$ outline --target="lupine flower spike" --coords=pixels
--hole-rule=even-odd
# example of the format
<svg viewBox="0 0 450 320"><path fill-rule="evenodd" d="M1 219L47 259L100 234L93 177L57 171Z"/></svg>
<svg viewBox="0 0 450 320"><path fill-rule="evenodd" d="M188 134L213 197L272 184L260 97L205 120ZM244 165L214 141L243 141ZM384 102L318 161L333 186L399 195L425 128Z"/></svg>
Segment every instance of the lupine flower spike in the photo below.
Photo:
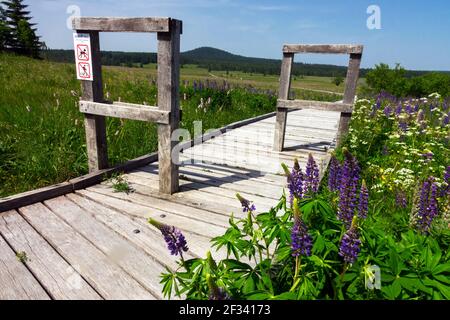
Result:
<svg viewBox="0 0 450 320"><path fill-rule="evenodd" d="M236 193L236 196L239 201L240 201L243 211L244 212L254 212L256 209L255 205L250 201L241 196L239 193Z"/></svg>
<svg viewBox="0 0 450 320"><path fill-rule="evenodd" d="M290 201L291 206L295 197L299 199L303 198L304 192L304 181L305 177L300 167L297 159L294 160L294 166L290 172L288 168L285 164L282 164L283 169L287 177L287 181L288 187L290 194Z"/></svg>
<svg viewBox="0 0 450 320"><path fill-rule="evenodd" d="M357 217L355 216L352 221L350 229L344 234L340 245L339 254L347 264L353 264L356 260L360 251L361 242L359 238L359 235L357 227Z"/></svg>
<svg viewBox="0 0 450 320"><path fill-rule="evenodd" d="M294 223L291 235L292 245L291 243L292 256L297 257L301 255L306 256L310 256L312 247L312 237L308 233L308 229L306 225L303 221L300 214L300 210L298 204L298 199L294 198L293 202L294 218Z"/></svg>
<svg viewBox="0 0 450 320"><path fill-rule="evenodd" d="M330 191L336 191L338 187L339 167L339 162L335 156L333 154L330 160L329 170L328 181L328 187Z"/></svg>
<svg viewBox="0 0 450 320"><path fill-rule="evenodd" d="M352 156L348 150L344 148L345 161L340 171L339 178L339 193L338 215L338 219L342 221L348 229L351 225L357 203L357 191L359 179L359 175L360 169L357 160Z"/></svg>
<svg viewBox="0 0 450 320"><path fill-rule="evenodd" d="M360 191L359 203L358 206L358 217L364 219L367 217L368 209L368 201L369 195L367 187L365 182L363 179Z"/></svg>
<svg viewBox="0 0 450 320"><path fill-rule="evenodd" d="M309 153L308 162L307 161L306 172L306 183L305 192L311 192L315 193L318 191L319 181L319 169L311 153Z"/></svg>
<svg viewBox="0 0 450 320"><path fill-rule="evenodd" d="M149 217L148 222L161 231L168 248L170 251L171 255L177 255L179 254L182 258L182 253L188 251L188 248L186 240L184 236L179 229L175 228L174 226L170 226L159 222Z"/></svg>
<svg viewBox="0 0 450 320"><path fill-rule="evenodd" d="M418 230L425 234L429 233L432 223L434 219L438 214L438 205L437 201L438 193L438 186L435 181L433 177L430 177L424 181L421 186L419 200L416 206L414 214L412 218L413 219L413 223Z"/></svg>

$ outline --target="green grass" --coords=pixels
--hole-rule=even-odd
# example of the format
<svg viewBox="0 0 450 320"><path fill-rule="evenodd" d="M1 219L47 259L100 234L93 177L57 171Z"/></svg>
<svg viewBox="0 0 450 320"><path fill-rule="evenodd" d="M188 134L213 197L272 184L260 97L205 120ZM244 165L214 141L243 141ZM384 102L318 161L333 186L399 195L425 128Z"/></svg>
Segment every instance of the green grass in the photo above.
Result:
<svg viewBox="0 0 450 320"><path fill-rule="evenodd" d="M87 161L83 115L79 112L77 103L81 93L80 83L75 77L74 65L54 63L4 54L0 54L0 86L2 90L0 97L0 198L9 195L65 181L83 174L87 173ZM181 105L183 109L183 120L179 125L193 132L193 121L203 121L203 130L218 128L230 123L249 118L275 110L276 99L262 94L252 94L242 89L234 89L229 92L210 90L194 92L191 87L181 86ZM152 84L156 79L156 66L147 66L143 68L105 67L103 72L105 97L109 100L152 105L156 104L157 88ZM107 118L108 154L111 166L112 165L155 151L157 147L156 125L142 122ZM248 74L249 79L241 80L235 79L240 73L233 72L232 84L245 86L249 80L255 87L275 89L278 79ZM182 71L182 80L197 80L216 79L205 70L192 66L183 66ZM312 91L296 90L297 97L318 100L338 100L339 96ZM201 97L206 101L210 96L211 102L204 111L198 108ZM266 79L269 87L262 84Z"/></svg>

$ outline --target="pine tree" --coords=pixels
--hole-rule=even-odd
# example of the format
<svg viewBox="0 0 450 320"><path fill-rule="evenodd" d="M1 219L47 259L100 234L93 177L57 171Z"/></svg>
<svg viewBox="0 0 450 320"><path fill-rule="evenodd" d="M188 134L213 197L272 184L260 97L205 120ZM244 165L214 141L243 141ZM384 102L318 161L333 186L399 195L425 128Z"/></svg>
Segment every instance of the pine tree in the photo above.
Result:
<svg viewBox="0 0 450 320"><path fill-rule="evenodd" d="M0 5L0 51L4 51L7 47L7 43L10 42L10 30L7 23L5 10Z"/></svg>
<svg viewBox="0 0 450 320"><path fill-rule="evenodd" d="M30 22L32 18L29 16L30 12L25 9L29 6L24 4L23 5L23 0L7 0L2 2L5 6L6 23L10 30L10 37L6 44L6 46L10 48L17 53L24 54L35 57L38 57L41 45L39 38L36 34L36 28L32 28L36 25Z"/></svg>

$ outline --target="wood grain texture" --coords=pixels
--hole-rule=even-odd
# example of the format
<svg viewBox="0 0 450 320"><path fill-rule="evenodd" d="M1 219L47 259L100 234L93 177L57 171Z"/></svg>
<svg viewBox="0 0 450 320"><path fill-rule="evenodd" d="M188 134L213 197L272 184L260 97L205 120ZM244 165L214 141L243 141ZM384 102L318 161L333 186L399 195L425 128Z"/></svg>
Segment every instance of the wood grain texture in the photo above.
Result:
<svg viewBox="0 0 450 320"><path fill-rule="evenodd" d="M61 300L96 300L101 298L79 274L50 246L44 238L40 235L15 211L10 211L0 216L0 232L16 252L25 252L27 258L25 262L26 265L40 282L52 299Z"/></svg>
<svg viewBox="0 0 450 320"><path fill-rule="evenodd" d="M284 109L284 108L289 109L311 109L318 110L331 111L351 113L353 108L353 105L349 103L343 103L329 102L319 101L297 100L290 100L278 99L277 103L277 107Z"/></svg>
<svg viewBox="0 0 450 320"><path fill-rule="evenodd" d="M362 57L362 54L351 53L350 55L349 62L345 84L345 88L343 102L346 103L353 104L356 94L357 87L357 83L359 78L360 65Z"/></svg>
<svg viewBox="0 0 450 320"><path fill-rule="evenodd" d="M24 264L17 259L16 254L8 245L6 241L5 241L0 234L0 300L49 300L50 298L48 295Z"/></svg>
<svg viewBox="0 0 450 320"><path fill-rule="evenodd" d="M107 148L106 126L105 117L96 115L85 114L85 121L86 145L87 147L89 171L92 172L107 168L108 167ZM90 36L90 40L92 59L92 63L93 81L81 81L82 85L82 100L97 102L103 102L103 87L102 76L101 57L99 35L98 31L87 31Z"/></svg>
<svg viewBox="0 0 450 320"><path fill-rule="evenodd" d="M65 258L78 273L82 275L99 294L106 299L156 299L153 295L146 290L134 279L90 242L76 231L70 226L41 203L38 203L33 205L21 208L19 211L24 218L46 239L59 254Z"/></svg>
<svg viewBox="0 0 450 320"><path fill-rule="evenodd" d="M178 191L178 153L173 151L178 141L172 139L172 133L179 127L179 76L180 42L181 22L173 20L171 24L170 32L158 32L158 106L160 110L170 112L170 119L169 124L158 124L158 149L160 173L160 192L168 194L172 194Z"/></svg>
<svg viewBox="0 0 450 320"><path fill-rule="evenodd" d="M343 44L285 44L283 47L283 53L313 53L334 54L362 54L363 50L363 45Z"/></svg>
<svg viewBox="0 0 450 320"><path fill-rule="evenodd" d="M294 57L294 53L283 53L283 58L281 68L280 80L278 96L279 99L288 99L291 83L291 74ZM287 116L287 109L277 108L275 127L274 136L274 144L273 148L275 152L276 151L280 152L283 151L286 126Z"/></svg>
<svg viewBox="0 0 450 320"><path fill-rule="evenodd" d="M97 247L111 262L119 266L134 279L149 291L151 295L157 298L162 298L162 287L159 283L161 273L165 270L162 264L130 242L97 220L89 213L75 203L66 197L60 197L45 201L45 203L54 213Z"/></svg>
<svg viewBox="0 0 450 320"><path fill-rule="evenodd" d="M143 121L152 122L162 124L169 124L170 111L166 111L160 110L156 107L141 105L122 104L117 102L113 104L102 103L86 101L80 101L79 104L80 108L79 109L81 113L96 115Z"/></svg>
<svg viewBox="0 0 450 320"><path fill-rule="evenodd" d="M106 32L169 32L171 19L166 17L132 18L102 17L77 17L72 20L72 28L75 30L90 30Z"/></svg>

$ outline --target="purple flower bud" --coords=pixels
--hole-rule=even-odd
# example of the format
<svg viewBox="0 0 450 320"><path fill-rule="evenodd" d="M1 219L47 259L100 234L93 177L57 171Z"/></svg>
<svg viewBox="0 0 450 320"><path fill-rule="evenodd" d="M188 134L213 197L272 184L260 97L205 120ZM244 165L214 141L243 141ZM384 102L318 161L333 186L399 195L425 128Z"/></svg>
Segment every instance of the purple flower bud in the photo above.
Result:
<svg viewBox="0 0 450 320"><path fill-rule="evenodd" d="M348 150L344 150L345 161L340 171L339 178L339 190L338 219L342 221L347 228L349 228L353 218L357 200L357 193L359 178L360 168L357 161L355 157L352 156Z"/></svg>
<svg viewBox="0 0 450 320"><path fill-rule="evenodd" d="M402 110L403 109L401 104L400 104L396 107L395 112L395 113L397 116L401 114Z"/></svg>
<svg viewBox="0 0 450 320"><path fill-rule="evenodd" d="M407 206L407 198L406 193L402 190L400 190L396 192L396 205L401 208L406 208Z"/></svg>
<svg viewBox="0 0 450 320"><path fill-rule="evenodd" d="M149 218L148 222L160 230L168 247L170 251L171 255L178 255L182 256L182 252L187 252L188 248L187 243L184 236L179 229L175 228L174 226L170 226L159 222L151 218Z"/></svg>
<svg viewBox="0 0 450 320"><path fill-rule="evenodd" d="M284 170L287 177L287 182L290 195L290 200L291 206L295 197L300 199L304 197L304 191L305 177L300 167L297 159L294 160L294 166L290 172L285 164L282 165Z"/></svg>
<svg viewBox="0 0 450 320"><path fill-rule="evenodd" d="M238 192L236 195L236 196L239 201L240 201L243 211L244 212L252 212L256 210L256 208L254 204L250 201L241 196Z"/></svg>
<svg viewBox="0 0 450 320"><path fill-rule="evenodd" d="M311 192L315 193L318 191L319 179L319 169L311 153L309 155L307 164L306 169L306 176L305 193L307 192Z"/></svg>
<svg viewBox="0 0 450 320"><path fill-rule="evenodd" d="M312 237L309 235L307 226L303 221L300 216L300 211L298 205L298 201L295 197L293 204L294 212L294 223L291 234L291 244L292 256L296 257L300 255L307 256L311 256L312 242Z"/></svg>
<svg viewBox="0 0 450 320"><path fill-rule="evenodd" d="M206 278L209 290L208 300L230 300L230 296L228 294L224 289L217 286L216 282L215 282L210 274L206 274Z"/></svg>
<svg viewBox="0 0 450 320"><path fill-rule="evenodd" d="M352 224L350 228L343 236L340 245L339 254L347 264L353 264L356 260L360 251L361 242L359 236L356 224L354 219Z"/></svg>
<svg viewBox="0 0 450 320"><path fill-rule="evenodd" d="M369 193L364 180L363 180L360 191L360 194L358 208L358 217L364 219L367 217L368 209L368 203Z"/></svg>
<svg viewBox="0 0 450 320"><path fill-rule="evenodd" d="M391 115L392 111L390 106L389 105L385 106L385 107L383 111L386 117L389 117Z"/></svg>
<svg viewBox="0 0 450 320"><path fill-rule="evenodd" d="M438 205L437 201L438 193L438 187L433 177L428 177L422 184L420 191L419 201L416 208L415 213L413 217L413 223L418 230L425 234L429 233L430 228L432 223L434 219L438 214Z"/></svg>
<svg viewBox="0 0 450 320"><path fill-rule="evenodd" d="M328 186L330 191L336 191L338 187L338 181L340 166L339 162L335 156L333 155L330 160L329 169L328 182Z"/></svg>

